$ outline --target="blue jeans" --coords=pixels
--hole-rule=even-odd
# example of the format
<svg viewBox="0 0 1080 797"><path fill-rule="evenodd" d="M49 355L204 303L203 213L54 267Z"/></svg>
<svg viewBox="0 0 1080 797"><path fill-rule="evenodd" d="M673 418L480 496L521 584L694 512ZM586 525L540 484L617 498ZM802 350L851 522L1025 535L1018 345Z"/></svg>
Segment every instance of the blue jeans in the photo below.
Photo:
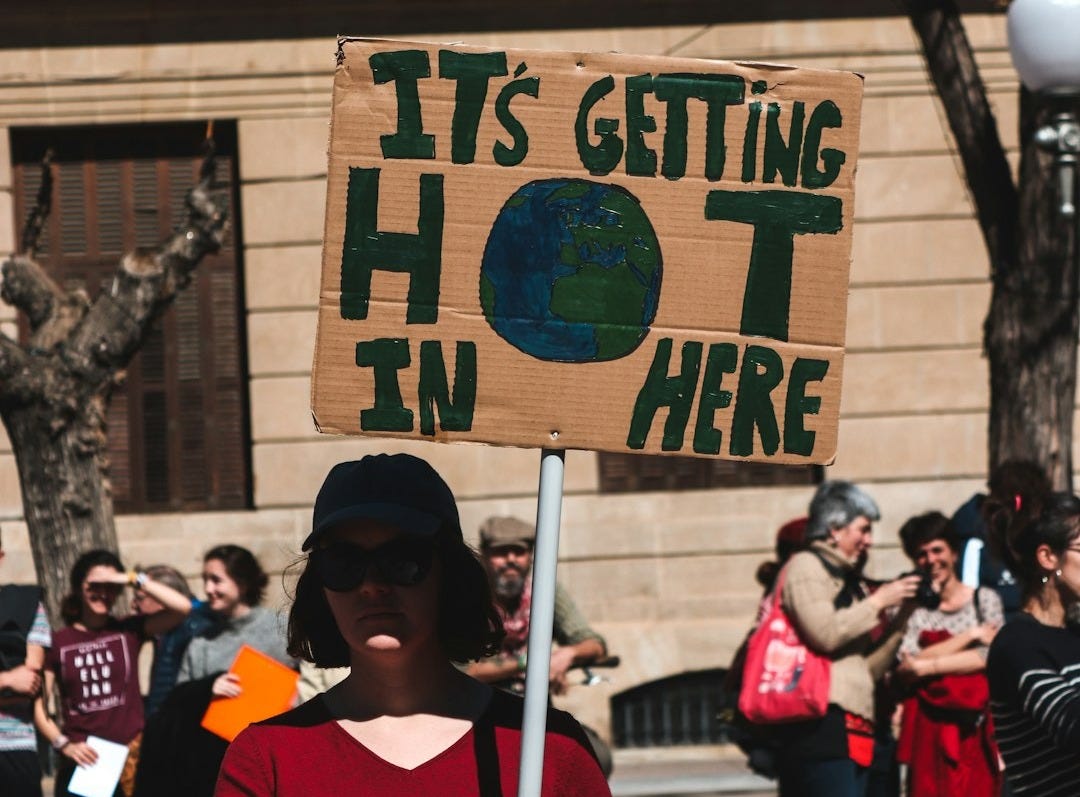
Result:
<svg viewBox="0 0 1080 797"><path fill-rule="evenodd" d="M785 761L781 764L779 776L779 797L864 797L866 791L868 768L859 766L851 758L842 758L807 761Z"/></svg>

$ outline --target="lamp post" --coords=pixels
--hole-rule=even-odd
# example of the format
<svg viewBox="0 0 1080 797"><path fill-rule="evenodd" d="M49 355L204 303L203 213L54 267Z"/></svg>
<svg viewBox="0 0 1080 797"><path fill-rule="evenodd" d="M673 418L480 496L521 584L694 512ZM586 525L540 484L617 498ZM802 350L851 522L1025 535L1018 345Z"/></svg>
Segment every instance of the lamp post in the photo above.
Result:
<svg viewBox="0 0 1080 797"><path fill-rule="evenodd" d="M1027 88L1047 101L1060 105L1063 109L1054 114L1050 122L1036 130L1035 141L1043 149L1053 154L1059 189L1059 214L1070 219L1076 216L1076 180L1080 150L1080 126L1075 109L1076 100L1080 99L1080 0L1013 0L1009 6L1007 22L1009 48L1013 63L1023 83Z"/></svg>

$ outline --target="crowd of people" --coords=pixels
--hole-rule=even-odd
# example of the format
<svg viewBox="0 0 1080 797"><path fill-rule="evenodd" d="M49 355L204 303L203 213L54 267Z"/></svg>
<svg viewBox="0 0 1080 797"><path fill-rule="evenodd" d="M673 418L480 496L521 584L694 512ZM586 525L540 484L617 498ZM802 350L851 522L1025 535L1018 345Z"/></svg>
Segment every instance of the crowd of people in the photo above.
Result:
<svg viewBox="0 0 1080 797"><path fill-rule="evenodd" d="M238 695L244 686L226 671L242 645L251 646L295 668L297 662L287 654L278 614L258 606L269 580L252 553L238 546L224 544L206 553L203 564L205 603L194 598L183 575L167 565L128 570L113 551L89 550L76 559L59 609L63 625L50 631L39 588L6 586L0 594L0 622L6 633L0 683L0 784L5 797L40 797L42 790L37 738L39 734L55 752L55 796L66 797L75 769L95 765L100 754L88 741L92 736L129 748L115 795L212 795L226 743L199 726L211 697ZM138 662L143 644L152 645L153 656L147 693L141 691ZM130 588L130 613L119 615L116 608L126 588ZM191 683L204 685L201 708L193 705Z"/></svg>
<svg viewBox="0 0 1080 797"><path fill-rule="evenodd" d="M369 456L333 467L318 494L287 618L264 606L268 577L253 553L238 545L218 545L202 561L203 601L193 597L182 574L165 565L127 570L114 552L93 549L77 558L61 606L62 625L50 629L39 589L9 586L0 590L0 784L6 797L41 796L38 736L56 753L55 795L67 795L72 774L99 759L91 736L128 748L115 795L254 797L350 793L356 783L371 784L365 793L465 795L514 794L522 761L523 700L531 601L530 576L535 527L514 517L492 517L481 526L479 553L465 543L455 498L443 479L421 458L400 454ZM823 712L750 728L740 738L755 767L776 777L781 797L883 797L887 795L1072 795L1080 783L1080 632L1069 623L1080 605L1080 498L1052 491L1044 474L1032 463L1010 461L991 474L988 494L975 496L950 517L933 510L911 517L899 529L900 544L913 569L890 580L876 581L865 574L879 508L868 492L846 481L828 481L817 487L805 516L785 524L777 535L777 560L761 565L762 619L779 605L806 648L827 660L830 673ZM202 726L211 703L238 697L249 687L229 666L245 644L299 673L299 696L288 712L248 726L230 743ZM569 715L548 706L542 781L544 796L609 796L610 754L601 741ZM607 645L558 586L549 676L552 695L566 690L568 671L606 658ZM137 663L143 644L154 650L147 691L142 694ZM730 668L738 689L742 657ZM118 610L129 587L131 613Z"/></svg>
<svg viewBox="0 0 1080 797"><path fill-rule="evenodd" d="M1080 499L1069 493L1053 493L1046 475L1032 462L1010 461L996 468L989 481L990 492L967 501L951 518L933 510L910 518L899 528L900 543L914 569L891 581L874 581L864 573L879 508L868 494L852 483L831 480L820 485L809 504L808 516L785 524L777 535L777 559L764 564L757 575L765 590L759 621L777 599L806 646L829 660L831 678L826 712L815 718L752 724L740 715L736 736L756 770L777 778L780 797L931 797L962 794L974 797L1080 794L1080 630L1071 624L1080 601ZM736 656L726 689L740 691L743 659Z"/></svg>
<svg viewBox="0 0 1080 797"><path fill-rule="evenodd" d="M0 631L0 792L6 797L42 797L38 735L56 751L55 796L66 797L75 770L94 766L100 756L88 739L95 737L127 748L127 759L113 797L347 794L365 782L365 792L404 795L495 795L516 793L523 720L522 683L529 627L531 553L536 529L517 518L492 518L481 528L482 554L465 544L454 496L437 472L419 458L402 454L370 456L333 467L315 499L313 520L287 618L262 605L269 579L253 553L238 545L219 545L205 553L201 569L205 601L194 598L183 575L165 564L127 570L114 552L93 549L77 558L61 608L63 627L50 629L39 589L11 587L0 593L0 625L20 642L9 656ZM240 696L247 686L229 667L245 644L299 672L296 708L245 730L230 743L202 726L211 703ZM607 750L569 715L549 707L543 766L543 795L610 795L597 754ZM568 669L606 656L606 643L585 622L566 592L560 590L556 649L551 654L551 692L564 691ZM153 657L145 696L141 693L138 663L141 646L152 645ZM132 590L130 602L120 601L126 587Z"/></svg>

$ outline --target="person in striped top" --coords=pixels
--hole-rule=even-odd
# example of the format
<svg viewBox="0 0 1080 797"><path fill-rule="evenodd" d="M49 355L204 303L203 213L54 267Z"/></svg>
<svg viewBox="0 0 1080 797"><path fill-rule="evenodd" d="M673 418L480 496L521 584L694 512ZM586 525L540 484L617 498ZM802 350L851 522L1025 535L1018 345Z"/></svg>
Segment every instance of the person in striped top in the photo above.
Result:
<svg viewBox="0 0 1080 797"><path fill-rule="evenodd" d="M1031 508L1016 506L1018 518L1004 529L1001 549L1012 561L1009 568L1019 577L1024 593L1023 611L1000 630L990 647L987 664L996 737L1004 761L1006 778L1016 797L1075 796L1080 788L1080 630L1066 623L1070 610L1080 602L1080 498L1064 492L1049 496L1033 522L1024 522L1024 515L1035 515Z"/></svg>

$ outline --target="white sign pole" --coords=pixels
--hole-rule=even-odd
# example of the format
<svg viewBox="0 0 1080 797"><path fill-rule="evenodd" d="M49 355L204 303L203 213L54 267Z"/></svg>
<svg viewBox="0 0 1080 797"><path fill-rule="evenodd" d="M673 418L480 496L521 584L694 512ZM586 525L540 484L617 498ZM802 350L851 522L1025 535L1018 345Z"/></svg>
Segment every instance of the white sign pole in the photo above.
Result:
<svg viewBox="0 0 1080 797"><path fill-rule="evenodd" d="M532 568L532 585L523 731L518 797L540 797L546 730L546 717L549 695L549 680L559 539L564 472L564 452L545 449L541 451L541 461L535 544Z"/></svg>

